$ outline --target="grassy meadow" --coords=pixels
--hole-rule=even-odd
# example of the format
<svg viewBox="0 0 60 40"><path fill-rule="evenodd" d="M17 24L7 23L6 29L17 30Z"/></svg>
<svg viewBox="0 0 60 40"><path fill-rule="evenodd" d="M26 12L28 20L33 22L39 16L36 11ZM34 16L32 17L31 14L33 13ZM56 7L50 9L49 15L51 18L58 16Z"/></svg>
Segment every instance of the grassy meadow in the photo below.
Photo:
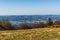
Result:
<svg viewBox="0 0 60 40"><path fill-rule="evenodd" d="M60 40L60 28L37 28L39 29L34 29L22 30L10 30L0 31L0 40Z"/></svg>

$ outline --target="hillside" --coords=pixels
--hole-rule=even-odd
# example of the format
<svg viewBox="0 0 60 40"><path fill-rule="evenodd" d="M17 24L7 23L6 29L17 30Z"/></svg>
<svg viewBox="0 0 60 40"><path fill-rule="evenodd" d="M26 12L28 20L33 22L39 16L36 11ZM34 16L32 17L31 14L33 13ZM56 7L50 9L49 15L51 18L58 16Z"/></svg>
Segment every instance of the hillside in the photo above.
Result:
<svg viewBox="0 0 60 40"><path fill-rule="evenodd" d="M0 40L60 40L60 28L38 28L40 29L35 29L23 30L16 30L10 31L12 30L6 31L8 30L4 31L0 31Z"/></svg>

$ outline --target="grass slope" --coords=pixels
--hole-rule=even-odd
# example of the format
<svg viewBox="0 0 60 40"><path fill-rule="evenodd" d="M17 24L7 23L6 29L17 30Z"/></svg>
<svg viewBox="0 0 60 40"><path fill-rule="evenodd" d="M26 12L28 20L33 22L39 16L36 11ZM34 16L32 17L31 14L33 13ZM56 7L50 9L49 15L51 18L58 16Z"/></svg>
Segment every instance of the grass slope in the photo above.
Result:
<svg viewBox="0 0 60 40"><path fill-rule="evenodd" d="M8 31L0 31L0 40L60 40L60 28L38 28L40 29L36 29L26 30L16 30L10 31L12 30Z"/></svg>

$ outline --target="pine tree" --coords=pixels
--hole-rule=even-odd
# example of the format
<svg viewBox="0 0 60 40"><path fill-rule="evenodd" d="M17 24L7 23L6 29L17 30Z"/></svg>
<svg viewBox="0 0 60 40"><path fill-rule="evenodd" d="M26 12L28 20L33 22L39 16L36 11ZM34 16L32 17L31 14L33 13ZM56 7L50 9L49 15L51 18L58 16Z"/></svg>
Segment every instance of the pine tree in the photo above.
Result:
<svg viewBox="0 0 60 40"><path fill-rule="evenodd" d="M47 23L48 27L49 26L53 25L53 22L51 18L48 18Z"/></svg>

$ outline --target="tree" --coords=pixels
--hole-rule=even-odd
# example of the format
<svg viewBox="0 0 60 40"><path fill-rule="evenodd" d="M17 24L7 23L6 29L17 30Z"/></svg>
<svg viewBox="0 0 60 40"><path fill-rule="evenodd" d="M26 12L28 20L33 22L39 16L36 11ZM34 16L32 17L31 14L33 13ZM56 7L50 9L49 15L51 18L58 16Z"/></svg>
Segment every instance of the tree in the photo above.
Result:
<svg viewBox="0 0 60 40"><path fill-rule="evenodd" d="M58 21L57 19L54 23L54 25L60 25L60 18Z"/></svg>
<svg viewBox="0 0 60 40"><path fill-rule="evenodd" d="M3 30L9 30L13 29L13 28L10 22L8 21L10 20L4 19L2 20L0 20L0 28L3 28Z"/></svg>
<svg viewBox="0 0 60 40"><path fill-rule="evenodd" d="M37 23L32 26L32 28L44 28L45 26L46 25L42 22L38 23Z"/></svg>
<svg viewBox="0 0 60 40"><path fill-rule="evenodd" d="M16 25L16 29L30 29L30 27L26 24L21 24L17 26Z"/></svg>
<svg viewBox="0 0 60 40"><path fill-rule="evenodd" d="M47 23L45 23L49 26L53 25L53 22L51 18L48 18Z"/></svg>

